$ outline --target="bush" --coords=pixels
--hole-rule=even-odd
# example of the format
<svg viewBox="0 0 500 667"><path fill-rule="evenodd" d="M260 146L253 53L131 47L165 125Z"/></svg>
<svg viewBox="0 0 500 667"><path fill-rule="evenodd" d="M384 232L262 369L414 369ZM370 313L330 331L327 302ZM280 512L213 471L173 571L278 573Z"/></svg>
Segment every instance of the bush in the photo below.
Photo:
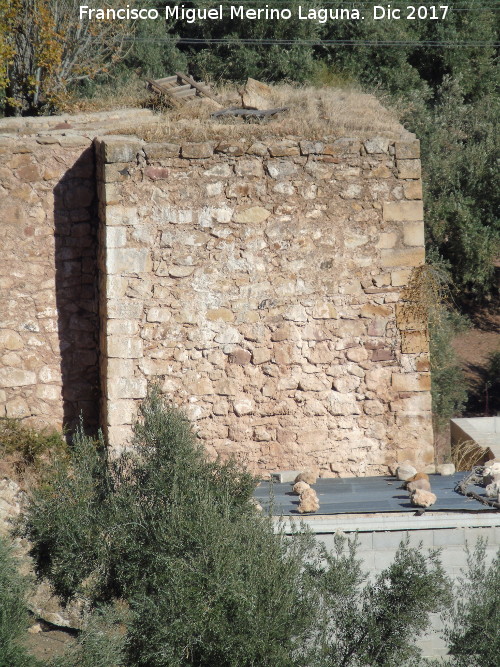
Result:
<svg viewBox="0 0 500 667"><path fill-rule="evenodd" d="M438 612L450 601L449 583L440 564L437 552L431 552L427 557L422 554L421 547L410 548L408 538L400 544L393 563L376 577L373 583L361 584L365 577L356 558L356 543L349 542L347 554L345 548L345 538L335 537L335 551L329 553L324 551L322 555L323 564L319 571L319 584L323 606L322 632L318 643L321 647L319 667L348 667L381 665L385 667L408 664L412 660L421 659L421 651L412 644L429 627L429 612Z"/></svg>
<svg viewBox="0 0 500 667"><path fill-rule="evenodd" d="M258 513L250 501L256 480L233 463L210 462L186 419L176 410L165 407L156 389L142 405L142 418L135 428L135 450L110 463L102 446L79 432L70 458L57 461L39 489L33 495L25 517L25 534L31 539L40 570L48 575L57 590L65 595L84 594L95 608L77 646L56 666L96 664L133 667L275 667L389 664L415 653L408 645L428 624L428 611L437 609L445 597L445 579L434 555L429 560L403 543L394 563L371 584L366 585L352 543L345 554L341 544L333 556L317 545L310 534L299 530L291 539L271 516ZM95 656L103 656L101 662L93 663Z"/></svg>
<svg viewBox="0 0 500 667"><path fill-rule="evenodd" d="M500 549L497 553L490 566L486 566L485 552L486 542L479 540L473 552L468 552L468 567L457 592L456 603L447 616L447 627L445 634L452 659L451 664L457 667L497 667L500 651Z"/></svg>
<svg viewBox="0 0 500 667"><path fill-rule="evenodd" d="M487 361L485 377L485 387L486 401L487 403L485 412L491 414L496 414L500 409L500 350L490 354Z"/></svg>
<svg viewBox="0 0 500 667"><path fill-rule="evenodd" d="M48 453L57 451L63 453L66 449L66 444L61 434L54 430L38 430L29 426L23 425L19 419L2 417L0 420L0 456L16 455L20 455L23 465L37 465L42 457Z"/></svg>
<svg viewBox="0 0 500 667"><path fill-rule="evenodd" d="M28 626L28 619L26 607L24 602L26 591L26 581L19 573L10 547L5 539L0 536L0 667L33 667L38 663L27 654L21 642L23 634Z"/></svg>
<svg viewBox="0 0 500 667"><path fill-rule="evenodd" d="M249 501L256 481L232 463L209 462L185 418L173 409L165 409L156 390L142 406L142 422L136 425L135 440L137 455L128 454L109 465L102 449L80 431L69 459L59 459L33 496L25 518L24 534L31 539L40 571L49 576L57 591L67 597L78 593L86 595L94 604L121 599L131 608L125 649L126 665L255 665L285 667L303 664L305 640L314 613L313 594L302 577L303 564L311 544L305 535L289 541L282 532L275 533L272 518L260 516Z"/></svg>

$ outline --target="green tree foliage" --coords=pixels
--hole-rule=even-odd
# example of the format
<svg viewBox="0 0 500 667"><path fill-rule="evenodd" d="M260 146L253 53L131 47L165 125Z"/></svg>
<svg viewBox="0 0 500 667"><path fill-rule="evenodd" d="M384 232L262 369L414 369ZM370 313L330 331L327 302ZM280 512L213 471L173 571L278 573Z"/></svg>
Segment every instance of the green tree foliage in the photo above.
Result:
<svg viewBox="0 0 500 667"><path fill-rule="evenodd" d="M381 665L385 667L405 665L421 656L421 652L413 643L429 627L429 612L440 611L450 600L449 584L439 560L437 551L424 556L420 548L410 548L408 538L400 544L393 563L376 577L374 581L361 585L366 578L356 557L356 543L349 542L346 549L345 538L338 536L335 540L335 548L332 552L323 551L320 568L314 572L321 592L323 620L320 625L318 667L355 667Z"/></svg>
<svg viewBox="0 0 500 667"><path fill-rule="evenodd" d="M12 550L5 538L0 536L0 667L35 667L39 663L28 655L22 644L22 637L28 626L28 618L25 603L25 598L27 585L25 579L19 574L16 561L12 554Z"/></svg>
<svg viewBox="0 0 500 667"><path fill-rule="evenodd" d="M177 411L165 409L156 391L142 407L143 420L136 426L135 443L139 455L126 454L109 465L102 450L80 432L69 460L58 460L33 498L26 517L25 534L32 539L39 570L48 575L57 591L67 597L80 592L95 604L121 599L130 609L125 655L126 665L255 665L285 667L302 664L314 606L301 574L306 555L311 550L308 537L288 540L281 531L275 534L272 518L259 516L249 500L256 481L230 463L208 462L187 421Z"/></svg>
<svg viewBox="0 0 500 667"><path fill-rule="evenodd" d="M485 541L478 541L475 549L468 553L468 568L457 592L455 607L451 607L451 614L446 615L447 627L445 634L452 659L450 663L456 667L497 667L500 648L500 550L496 555L490 565L486 565Z"/></svg>
<svg viewBox="0 0 500 667"><path fill-rule="evenodd" d="M194 76L202 79L240 81L250 76L266 81L290 80L303 82L313 74L317 66L314 56L314 44L302 45L300 40L317 40L320 34L320 24L299 20L297 16L298 0L291 0L288 4L278 3L272 8L289 8L293 14L289 20L272 20L243 18L231 19L227 5L221 20L197 20L191 23L185 19L171 19L167 22L160 22L151 31L148 25L145 47L135 44L135 61L148 70L156 54L163 52L160 58L167 73L173 72L179 61L172 50L172 45L179 36L187 41L176 45L177 52ZM221 3L213 0L194 0L183 4L187 9L203 10L218 8ZM241 5L246 9L263 10L263 2L249 0ZM168 2L167 7L173 7L179 3ZM273 39L286 43L272 44ZM250 44L245 40L254 40Z"/></svg>
<svg viewBox="0 0 500 667"><path fill-rule="evenodd" d="M439 303L434 310L429 323L432 389L432 402L435 425L438 430L449 423L449 419L460 414L465 404L467 397L467 388L464 373L458 361L456 353L450 342L465 327L463 319L454 310L449 310Z"/></svg>
<svg viewBox="0 0 500 667"><path fill-rule="evenodd" d="M166 408L155 389L142 406L142 417L135 429L135 450L109 463L100 445L79 432L71 458L56 460L39 489L33 493L25 518L24 532L31 540L39 569L49 577L58 592L68 598L76 594L84 595L94 609L77 645L54 667L96 664L133 667L186 667L190 665L228 667L283 667L380 664L391 665L416 653L409 645L428 624L428 613L438 608L446 598L446 580L434 555L428 557L402 543L394 563L372 582L366 585L354 547L337 540L337 552L329 555L304 531L287 537L278 521L257 512L250 500L256 480L232 463L209 462L186 419L174 409Z"/></svg>

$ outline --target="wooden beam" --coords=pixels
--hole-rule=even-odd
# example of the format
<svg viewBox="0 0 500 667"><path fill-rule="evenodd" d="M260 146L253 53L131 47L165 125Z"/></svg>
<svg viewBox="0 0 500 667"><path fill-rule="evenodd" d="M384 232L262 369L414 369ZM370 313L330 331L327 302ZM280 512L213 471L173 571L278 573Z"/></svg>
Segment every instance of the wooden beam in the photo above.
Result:
<svg viewBox="0 0 500 667"><path fill-rule="evenodd" d="M201 85L195 81L190 77L179 72L176 72L176 74L183 82L190 84L194 88L205 96L210 98L219 104L221 103L218 98L205 86Z"/></svg>

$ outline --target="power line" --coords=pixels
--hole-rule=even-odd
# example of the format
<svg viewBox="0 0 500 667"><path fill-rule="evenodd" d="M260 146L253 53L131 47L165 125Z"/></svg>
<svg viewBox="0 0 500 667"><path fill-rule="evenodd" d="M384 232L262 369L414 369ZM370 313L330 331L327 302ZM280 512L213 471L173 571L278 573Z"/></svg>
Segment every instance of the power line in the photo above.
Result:
<svg viewBox="0 0 500 667"><path fill-rule="evenodd" d="M355 40L345 39L319 40L264 39L258 39L231 37L221 38L177 38L173 36L169 37L133 38L135 37L125 38L130 41L143 42L170 42L174 41L177 44L192 44L196 45L207 44L227 44L231 43L240 44L271 45L298 45L311 46L334 45L373 46L418 46L441 47L481 47L500 48L500 43L494 43L486 41L467 42L437 41L428 40L416 41L390 40Z"/></svg>

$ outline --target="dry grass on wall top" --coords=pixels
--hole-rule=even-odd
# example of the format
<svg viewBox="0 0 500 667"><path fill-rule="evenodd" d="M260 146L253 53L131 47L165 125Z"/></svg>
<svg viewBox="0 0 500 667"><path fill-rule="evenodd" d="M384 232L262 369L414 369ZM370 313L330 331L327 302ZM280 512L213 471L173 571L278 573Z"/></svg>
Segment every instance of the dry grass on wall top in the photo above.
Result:
<svg viewBox="0 0 500 667"><path fill-rule="evenodd" d="M210 118L210 114L219 108L210 100L197 98L178 109L166 109L153 120L145 125L131 128L128 133L136 135L148 142L159 142L183 139L196 142L215 140L247 139L253 141L270 137L291 137L307 139L323 139L332 140L345 136L354 136L361 139L382 135L394 140L413 138L399 123L395 113L385 109L375 97L355 90L345 90L332 88L296 87L289 85L277 85L272 88L272 98L270 102L273 107L288 107L289 111L280 114L274 118L247 122L240 118L226 117L219 119ZM242 106L236 88L227 87L216 91L225 108Z"/></svg>

